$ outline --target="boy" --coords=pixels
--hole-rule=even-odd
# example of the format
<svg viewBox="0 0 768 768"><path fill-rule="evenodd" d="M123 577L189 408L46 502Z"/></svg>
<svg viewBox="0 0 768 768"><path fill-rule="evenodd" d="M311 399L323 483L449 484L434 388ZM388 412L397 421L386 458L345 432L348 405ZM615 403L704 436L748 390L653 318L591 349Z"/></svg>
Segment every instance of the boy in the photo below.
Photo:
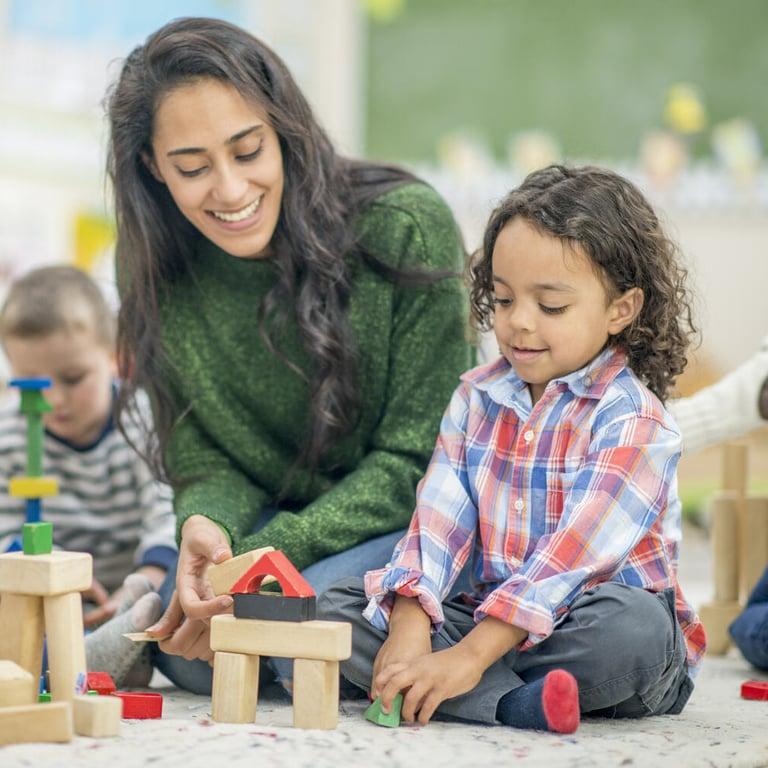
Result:
<svg viewBox="0 0 768 768"><path fill-rule="evenodd" d="M94 582L84 598L97 607L84 615L86 627L107 622L86 638L88 669L110 672L119 685L138 660L144 647L121 637L124 632L143 630L159 617L160 599L154 591L162 582L169 564L175 560L174 521L169 489L155 482L148 468L113 422L113 401L115 397L115 318L94 281L73 267L59 266L34 270L13 285L0 312L0 340L15 378L45 377L52 383L44 393L53 410L44 415L44 472L58 479L59 494L44 501L42 519L53 524L54 546L69 550L90 552L93 556ZM0 551L6 551L25 520L23 501L8 495L9 478L26 473L26 423L15 398L0 407ZM152 669L145 663L142 671L135 670L133 684L147 683ZM131 439L136 445L141 438L136 425L127 425Z"/></svg>

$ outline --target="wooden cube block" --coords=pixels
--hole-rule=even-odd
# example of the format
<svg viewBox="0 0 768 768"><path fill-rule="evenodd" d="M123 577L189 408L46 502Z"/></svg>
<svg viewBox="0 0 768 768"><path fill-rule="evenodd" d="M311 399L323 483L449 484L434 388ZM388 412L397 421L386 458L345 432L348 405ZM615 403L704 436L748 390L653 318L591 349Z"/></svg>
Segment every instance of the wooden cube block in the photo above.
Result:
<svg viewBox="0 0 768 768"><path fill-rule="evenodd" d="M53 545L53 527L51 523L47 522L41 522L37 523L25 523L22 527L23 554L32 555L51 554Z"/></svg>
<svg viewBox="0 0 768 768"><path fill-rule="evenodd" d="M259 677L259 656L218 652L214 656L213 690L212 695L212 719L217 722L232 723L254 723L256 714Z"/></svg>
<svg viewBox="0 0 768 768"><path fill-rule="evenodd" d="M55 551L47 555L28 556L22 552L13 552L0 555L0 592L10 592L19 594L44 596L83 591L91 586L92 580L92 556L86 553L66 552Z"/></svg>
<svg viewBox="0 0 768 768"><path fill-rule="evenodd" d="M73 701L74 730L76 734L97 738L118 736L120 732L120 726L123 704L120 698L109 695L87 695L83 696L76 696Z"/></svg>
<svg viewBox="0 0 768 768"><path fill-rule="evenodd" d="M37 680L27 671L14 662L6 660L0 660L0 707L17 706L32 704L36 702L37 687Z"/></svg>
<svg viewBox="0 0 768 768"><path fill-rule="evenodd" d="M53 703L49 703L10 707L0 709L0 745L43 742L70 742L73 734L72 706L69 702Z"/></svg>
<svg viewBox="0 0 768 768"><path fill-rule="evenodd" d="M315 621L297 622L286 622L238 619L231 615L218 615L211 618L211 629L210 646L212 650L256 655L336 661L349 658L351 654L351 624L344 622Z"/></svg>
<svg viewBox="0 0 768 768"><path fill-rule="evenodd" d="M338 721L339 695L339 661L321 661L296 658L294 664L293 699L293 722L295 728L332 730L336 728Z"/></svg>
<svg viewBox="0 0 768 768"><path fill-rule="evenodd" d="M273 547L264 547L247 552L216 565L210 565L206 572L206 576L210 582L215 595L229 594L229 590L244 573L267 552L275 551ZM267 576L261 584L265 584L276 580Z"/></svg>
<svg viewBox="0 0 768 768"><path fill-rule="evenodd" d="M699 611L699 616L705 628L707 639L707 653L711 655L724 655L732 642L728 633L728 626L740 613L742 609L739 603L735 602L715 602L702 606Z"/></svg>

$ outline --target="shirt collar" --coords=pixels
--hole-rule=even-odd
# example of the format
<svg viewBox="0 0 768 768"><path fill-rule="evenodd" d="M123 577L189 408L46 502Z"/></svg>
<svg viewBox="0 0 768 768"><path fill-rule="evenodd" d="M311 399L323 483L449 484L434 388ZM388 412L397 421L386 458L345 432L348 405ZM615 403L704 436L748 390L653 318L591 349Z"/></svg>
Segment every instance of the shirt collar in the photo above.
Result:
<svg viewBox="0 0 768 768"><path fill-rule="evenodd" d="M552 380L550 383L562 383L577 396L595 399L600 399L621 370L627 366L627 357L625 352L618 348L607 347L583 368ZM505 358L501 357L496 361L476 371L476 375L465 377L476 389L486 392L491 399L501 405L508 405L513 401L523 402L530 409L530 395L526 384L517 374Z"/></svg>

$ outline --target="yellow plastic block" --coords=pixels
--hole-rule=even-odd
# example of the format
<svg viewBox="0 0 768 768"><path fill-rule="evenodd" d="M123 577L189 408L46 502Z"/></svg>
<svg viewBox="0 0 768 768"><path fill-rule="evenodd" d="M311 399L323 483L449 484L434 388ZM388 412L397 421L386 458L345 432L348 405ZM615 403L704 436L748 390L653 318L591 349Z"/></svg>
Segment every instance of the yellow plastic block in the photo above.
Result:
<svg viewBox="0 0 768 768"><path fill-rule="evenodd" d="M9 485L9 494L14 497L27 499L42 498L58 495L58 483L56 479L52 477L15 477L10 480Z"/></svg>

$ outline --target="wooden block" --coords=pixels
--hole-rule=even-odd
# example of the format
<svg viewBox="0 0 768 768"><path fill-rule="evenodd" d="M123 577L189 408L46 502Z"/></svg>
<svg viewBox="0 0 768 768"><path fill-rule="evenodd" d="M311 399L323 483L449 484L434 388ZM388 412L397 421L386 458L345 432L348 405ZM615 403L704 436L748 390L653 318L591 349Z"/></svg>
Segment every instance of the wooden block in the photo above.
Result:
<svg viewBox="0 0 768 768"><path fill-rule="evenodd" d="M8 487L9 495L18 498L42 498L58 495L58 484L56 478L52 477L15 477L10 479Z"/></svg>
<svg viewBox="0 0 768 768"><path fill-rule="evenodd" d="M234 614L236 618L256 619L278 621L302 622L316 619L316 597L286 597L277 593L258 593L250 594L236 593L233 595L234 601Z"/></svg>
<svg viewBox="0 0 768 768"><path fill-rule="evenodd" d="M154 636L145 631L141 632L123 633L122 636L134 642L159 642L169 638L173 635L158 636Z"/></svg>
<svg viewBox="0 0 768 768"><path fill-rule="evenodd" d="M707 639L707 653L711 655L725 655L731 643L727 628L740 613L742 609L738 602L730 602L728 603L712 603L702 606L698 614L705 628Z"/></svg>
<svg viewBox="0 0 768 768"><path fill-rule="evenodd" d="M36 523L25 523L22 528L23 554L32 555L51 554L53 546L53 527L51 523L47 522L38 522Z"/></svg>
<svg viewBox="0 0 768 768"><path fill-rule="evenodd" d="M73 701L73 707L74 729L76 734L96 738L119 736L123 704L120 698L111 695L99 696L84 695L86 696L76 696Z"/></svg>
<svg viewBox="0 0 768 768"><path fill-rule="evenodd" d="M212 702L212 719L217 722L230 723L251 723L255 722L258 695L259 673L259 656L221 652L216 652L214 659Z"/></svg>
<svg viewBox="0 0 768 768"><path fill-rule="evenodd" d="M747 484L748 454L748 446L744 444L730 443L723 446L722 473L722 478L721 482L723 490L734 492L743 498L746 494Z"/></svg>
<svg viewBox="0 0 768 768"><path fill-rule="evenodd" d="M36 702L38 685L37 679L13 661L0 660L0 707L28 705Z"/></svg>
<svg viewBox="0 0 768 768"><path fill-rule="evenodd" d="M256 655L336 661L349 658L351 654L351 624L344 622L317 621L295 622L285 622L239 619L231 615L218 615L211 618L211 629L210 646L212 650Z"/></svg>
<svg viewBox="0 0 768 768"><path fill-rule="evenodd" d="M293 701L293 723L295 728L334 730L338 723L339 695L339 661L321 661L296 658L294 662Z"/></svg>
<svg viewBox="0 0 768 768"><path fill-rule="evenodd" d="M45 597L43 601L50 677L50 689L54 701L72 701L77 693L76 684L81 674L85 686L87 677L81 595L75 591L67 594Z"/></svg>
<svg viewBox="0 0 768 768"><path fill-rule="evenodd" d="M10 592L20 594L44 596L83 591L92 585L92 556L86 553L64 552L55 551L50 554L30 556L18 551L0 555L0 592Z"/></svg>
<svg viewBox="0 0 768 768"><path fill-rule="evenodd" d="M768 497L748 497L745 501L740 532L739 595L743 604L747 601L750 593L762 575L768 563Z"/></svg>
<svg viewBox="0 0 768 768"><path fill-rule="evenodd" d="M73 734L72 709L70 702L61 702L11 707L0 709L0 745L43 742L70 742Z"/></svg>
<svg viewBox="0 0 768 768"><path fill-rule="evenodd" d="M216 565L210 565L206 572L206 576L210 582L215 595L229 594L229 590L244 573L267 552L275 551L273 547L264 547L247 552ZM276 579L270 578L264 578L263 585Z"/></svg>
<svg viewBox="0 0 768 768"><path fill-rule="evenodd" d="M41 597L10 593L0 594L0 658L13 661L37 679L41 672L44 630L43 601Z"/></svg>
<svg viewBox="0 0 768 768"><path fill-rule="evenodd" d="M153 692L128 692L118 691L113 695L122 701L122 715L123 719L158 719L162 717L163 699L161 694Z"/></svg>
<svg viewBox="0 0 768 768"><path fill-rule="evenodd" d="M712 545L714 576L714 603L733 602L738 600L738 541L739 519L739 497L734 491L718 493L709 503L711 540Z"/></svg>

